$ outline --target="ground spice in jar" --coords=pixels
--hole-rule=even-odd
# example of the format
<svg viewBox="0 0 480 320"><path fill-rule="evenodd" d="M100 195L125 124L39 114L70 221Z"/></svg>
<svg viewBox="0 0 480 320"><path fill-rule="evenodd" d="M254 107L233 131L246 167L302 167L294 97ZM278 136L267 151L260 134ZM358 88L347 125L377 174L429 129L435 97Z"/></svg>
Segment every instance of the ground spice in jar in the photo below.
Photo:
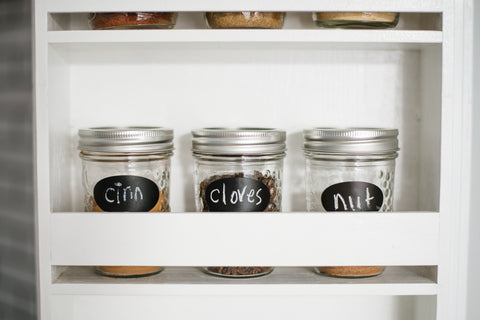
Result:
<svg viewBox="0 0 480 320"><path fill-rule="evenodd" d="M142 28L161 28L166 29L173 28L176 22L177 13L173 12L118 12L114 13L91 13L89 18L92 29L119 29Z"/></svg>
<svg viewBox="0 0 480 320"><path fill-rule="evenodd" d="M316 267L316 271L320 273L332 276L345 277L364 277L375 276L380 274L384 271L384 267L376 266L338 266L334 267Z"/></svg>
<svg viewBox="0 0 480 320"><path fill-rule="evenodd" d="M82 160L82 182L84 194L85 212L169 212L170 158L173 152L173 130L160 127L135 127L100 127L79 129L79 155ZM99 274L115 277L133 277L144 276L160 272L163 268L159 266L129 266L126 261L127 266L97 266L96 269Z"/></svg>
<svg viewBox="0 0 480 320"><path fill-rule="evenodd" d="M278 29L283 27L285 12L207 12L205 16L208 26L215 29L230 28L255 28Z"/></svg>
<svg viewBox="0 0 480 320"><path fill-rule="evenodd" d="M399 17L399 13L391 12L317 12L313 14L313 18L317 26L321 27L358 28L390 28L395 27L398 22Z"/></svg>
<svg viewBox="0 0 480 320"><path fill-rule="evenodd" d="M143 276L157 273L163 270L163 267L153 266L97 266L97 270L104 275L109 275L117 277L129 277L142 275ZM164 194L163 191L159 191L159 198L156 204L149 212L163 212L170 211L167 199ZM96 203L92 195L89 199L89 206L91 206L93 212L105 212Z"/></svg>
<svg viewBox="0 0 480 320"><path fill-rule="evenodd" d="M393 212L393 199L395 168L395 160L398 155L398 130L382 128L315 128L304 131L304 148L306 159L306 190L307 210L311 212ZM317 266L314 271L331 276L352 278L361 277L369 277L381 274L385 268L381 266Z"/></svg>

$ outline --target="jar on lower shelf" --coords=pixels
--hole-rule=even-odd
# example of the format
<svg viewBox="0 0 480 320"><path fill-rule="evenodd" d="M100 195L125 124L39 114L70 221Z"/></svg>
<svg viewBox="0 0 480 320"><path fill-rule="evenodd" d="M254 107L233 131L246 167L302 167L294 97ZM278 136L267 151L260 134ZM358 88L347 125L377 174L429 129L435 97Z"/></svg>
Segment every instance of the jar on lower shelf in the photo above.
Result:
<svg viewBox="0 0 480 320"><path fill-rule="evenodd" d="M80 156L82 160L82 181L84 192L85 211L90 212L166 212L170 211L169 200L170 171L170 160L173 150L173 130L155 127L98 127L79 130L79 142ZM126 277L143 276L157 273L161 271L163 267L153 266L98 266L97 271L105 275L119 277Z"/></svg>
<svg viewBox="0 0 480 320"><path fill-rule="evenodd" d="M285 15L285 12L207 12L205 15L207 26L214 29L237 28L256 28L275 29L279 29L283 27Z"/></svg>
<svg viewBox="0 0 480 320"><path fill-rule="evenodd" d="M195 161L195 183L196 205L198 211L207 212L281 212L281 197L283 166L283 160L285 156L285 132L276 129L252 128L206 128L192 131L193 137L193 153ZM208 274L230 277L252 277L265 275L271 272L274 268L266 266L217 266L204 268ZM228 238L221 240L228 242Z"/></svg>
<svg viewBox="0 0 480 320"><path fill-rule="evenodd" d="M360 29L375 28L379 29L386 28L394 28L397 24L399 20L399 13L387 12L315 12L313 15L313 19L317 27L332 28L356 28Z"/></svg>
<svg viewBox="0 0 480 320"><path fill-rule="evenodd" d="M177 12L108 12L104 13L92 13L89 15L90 25L92 29L170 29L174 27L176 22L177 16Z"/></svg>
<svg viewBox="0 0 480 320"><path fill-rule="evenodd" d="M306 198L308 211L325 212L388 212L393 211L393 199L395 168L395 160L398 155L398 130L394 129L372 128L350 128L344 129L316 128L304 131L304 148L306 159ZM315 268L317 272L332 276L345 277L365 277L378 275L382 273L385 268L378 266L323 266Z"/></svg>

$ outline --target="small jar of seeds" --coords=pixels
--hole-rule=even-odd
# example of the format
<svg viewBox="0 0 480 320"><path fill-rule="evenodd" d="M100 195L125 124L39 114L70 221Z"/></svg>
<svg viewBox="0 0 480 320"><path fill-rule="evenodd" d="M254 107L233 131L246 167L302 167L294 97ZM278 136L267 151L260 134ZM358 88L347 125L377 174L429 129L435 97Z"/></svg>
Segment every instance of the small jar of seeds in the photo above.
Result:
<svg viewBox="0 0 480 320"><path fill-rule="evenodd" d="M208 27L214 29L243 28L275 29L280 29L283 27L285 16L285 12L206 12L205 19Z"/></svg>
<svg viewBox="0 0 480 320"><path fill-rule="evenodd" d="M192 131L193 138L192 149L195 161L195 183L196 205L198 211L207 212L281 212L281 195L283 168L283 160L285 156L286 147L285 143L286 137L285 131L268 128L205 128ZM243 266L218 266L205 268L207 273L220 276L239 278L266 275L272 271L273 267Z"/></svg>
<svg viewBox="0 0 480 320"><path fill-rule="evenodd" d="M382 212L389 212L393 210L393 199L395 168L395 161L398 149L398 130L394 129L372 128L348 128L344 129L322 128L315 128L304 131L304 148L306 159L306 198L308 211L325 212L363 212L367 211ZM318 273L341 277L363 277L374 276L382 273L384 268L380 266L322 266L315 269Z"/></svg>

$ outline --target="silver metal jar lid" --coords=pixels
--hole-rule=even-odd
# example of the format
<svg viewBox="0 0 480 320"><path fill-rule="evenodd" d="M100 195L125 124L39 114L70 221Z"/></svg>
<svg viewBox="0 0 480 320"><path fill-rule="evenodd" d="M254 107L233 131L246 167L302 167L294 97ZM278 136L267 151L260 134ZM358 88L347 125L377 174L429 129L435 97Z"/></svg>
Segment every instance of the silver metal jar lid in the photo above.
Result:
<svg viewBox="0 0 480 320"><path fill-rule="evenodd" d="M80 129L78 133L80 138L79 141L79 150L86 152L117 153L140 153L163 152L171 152L173 149L173 130L160 127L93 127L95 128Z"/></svg>
<svg viewBox="0 0 480 320"><path fill-rule="evenodd" d="M395 154L399 150L398 145L398 129L372 128L314 128L309 130L304 130L304 150L307 152L316 152L326 154L359 155L368 155Z"/></svg>
<svg viewBox="0 0 480 320"><path fill-rule="evenodd" d="M286 152L286 135L285 131L271 128L203 128L192 131L193 138L192 143L192 150L194 154L223 155L259 155L280 154Z"/></svg>

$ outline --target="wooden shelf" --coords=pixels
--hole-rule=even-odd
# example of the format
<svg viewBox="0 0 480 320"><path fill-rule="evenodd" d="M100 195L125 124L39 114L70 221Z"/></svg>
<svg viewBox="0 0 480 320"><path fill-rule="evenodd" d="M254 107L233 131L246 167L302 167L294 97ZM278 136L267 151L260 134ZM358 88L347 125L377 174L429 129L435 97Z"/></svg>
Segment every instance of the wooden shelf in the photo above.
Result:
<svg viewBox="0 0 480 320"><path fill-rule="evenodd" d="M159 274L147 277L137 278L115 278L107 277L96 274L93 267L68 267L54 282L51 287L52 294L69 294L116 295L120 294L145 295L256 295L322 295L326 294L339 295L436 295L438 290L436 282L432 275L436 272L434 267L387 267L384 273L377 277L353 279L342 279L320 275L314 272L313 268L299 267L290 268L278 267L269 275L257 278L231 279L211 276L203 272L201 268L177 267L168 267Z"/></svg>

